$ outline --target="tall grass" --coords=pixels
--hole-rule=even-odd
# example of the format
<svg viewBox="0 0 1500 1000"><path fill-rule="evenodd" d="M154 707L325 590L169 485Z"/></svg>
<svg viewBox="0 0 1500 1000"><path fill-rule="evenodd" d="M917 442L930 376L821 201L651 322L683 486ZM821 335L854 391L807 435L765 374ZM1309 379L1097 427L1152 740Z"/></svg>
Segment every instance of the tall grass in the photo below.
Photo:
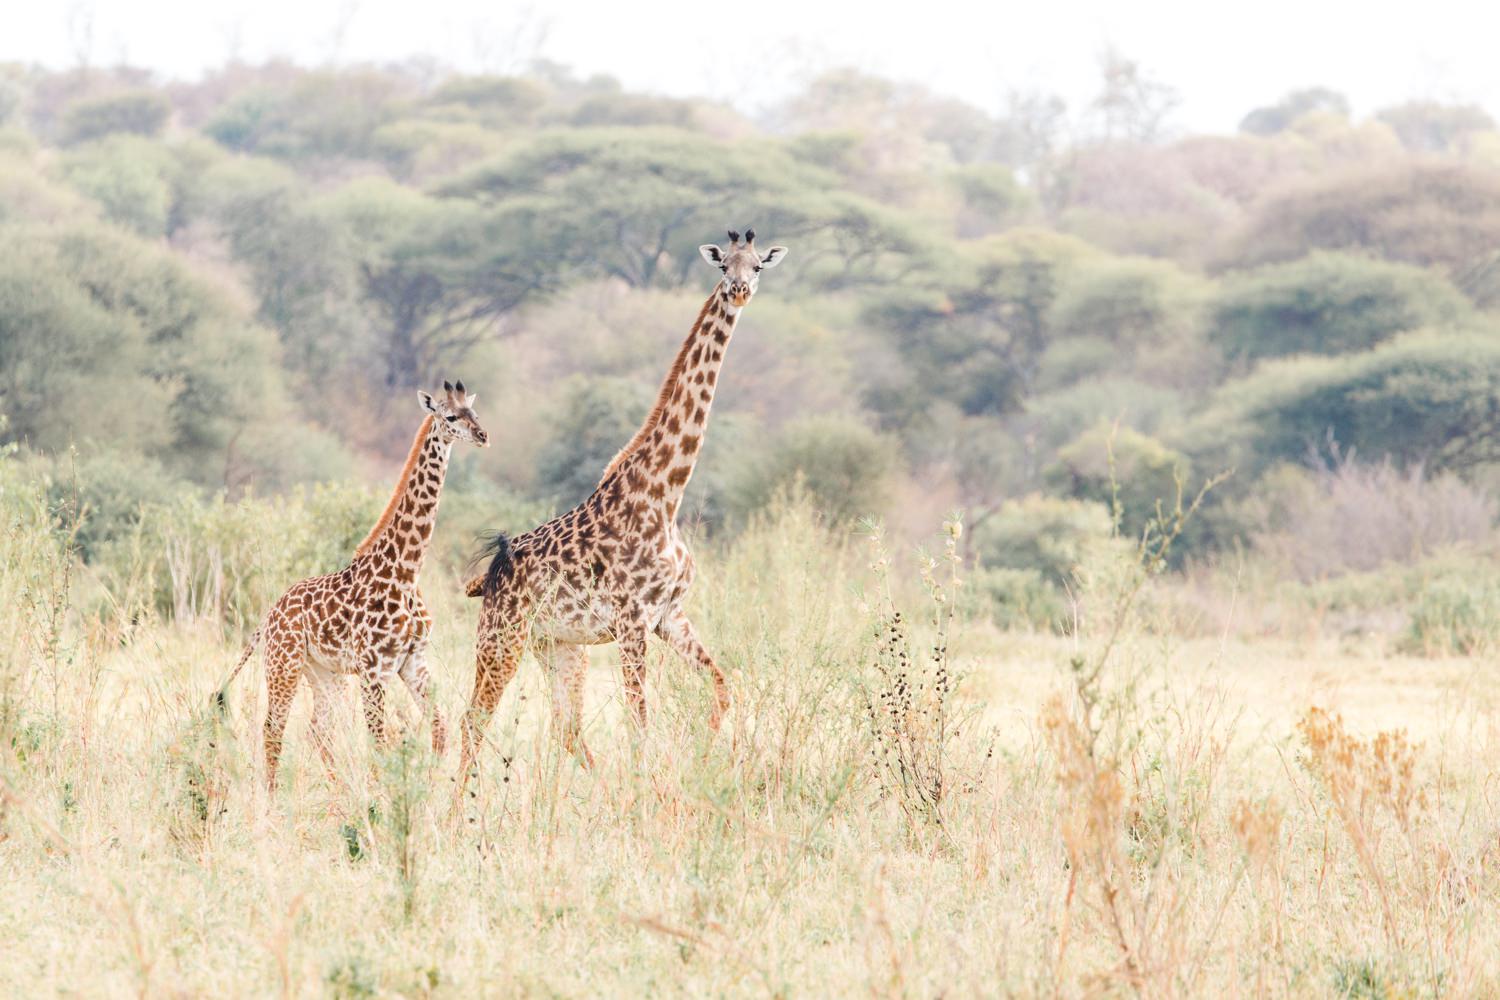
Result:
<svg viewBox="0 0 1500 1000"><path fill-rule="evenodd" d="M223 724L201 711L237 647L199 605L138 616L71 552L72 513L0 458L0 658L5 696L0 745L0 987L6 994L443 996L492 995L1059 995L1476 996L1500 989L1500 884L1496 861L1496 681L1486 672L1445 717L1442 741L1379 734L1282 689L1257 695L1288 703L1286 715L1257 729L1243 725L1220 645L1174 639L1153 602L1128 597L1160 560L1108 546L1082 575L1072 636L998 635L963 616L944 536L932 562L896 550L871 560L866 542L828 525L795 499L765 514L729 543L703 546L691 612L733 684L735 704L716 740L706 734L710 684L657 646L648 665L652 726L641 734L624 717L618 658L596 649L587 689L586 726L600 766L583 771L550 738L546 689L529 658L498 711L472 796L451 809L455 759L428 755L421 716L398 694L406 737L382 755L368 745L348 691L336 746L339 781L329 781L307 734L304 697L289 729L284 788L268 800L259 777L259 699L247 685ZM475 609L439 568L425 581L438 625L432 652L439 699L452 717L469 694ZM273 546L282 522L308 516L289 501L225 511L267 544L270 591L298 569ZM1032 691L997 704L996 689Z"/></svg>

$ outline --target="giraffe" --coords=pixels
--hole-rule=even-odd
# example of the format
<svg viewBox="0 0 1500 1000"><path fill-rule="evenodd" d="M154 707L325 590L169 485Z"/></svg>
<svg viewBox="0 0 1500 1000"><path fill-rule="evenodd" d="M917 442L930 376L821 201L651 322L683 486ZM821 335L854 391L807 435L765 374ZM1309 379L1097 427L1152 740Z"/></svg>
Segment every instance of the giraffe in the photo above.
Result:
<svg viewBox="0 0 1500 1000"><path fill-rule="evenodd" d="M489 439L472 409L476 398L460 382L444 384L445 395L440 400L425 392L417 394L425 413L389 503L344 570L296 582L277 600L248 642L234 670L217 695L219 707L225 707L227 689L260 644L265 658L268 705L263 727L267 789L274 792L284 729L300 679L306 675L313 692L312 734L331 777L335 773L327 726L336 679L344 674L357 674L361 683L365 720L378 746L388 744L384 704L385 685L398 675L431 719L433 750L441 755L446 745L446 723L430 695L426 656L432 621L416 582L430 540L450 454L455 440L486 447Z"/></svg>
<svg viewBox="0 0 1500 1000"><path fill-rule="evenodd" d="M723 672L704 648L682 607L695 573L693 559L675 519L700 451L724 356L738 317L757 289L760 272L779 263L787 249L777 245L762 253L754 247L755 232L748 230L744 242L731 230L729 247L700 246L702 257L723 274L673 361L654 406L638 431L607 467L595 491L576 508L510 540L499 534L481 555L491 556L486 571L467 582L466 594L483 599L477 639L475 684L462 725L461 785L468 779L486 725L528 644L549 679L555 732L568 752L590 767L594 759L581 737L582 690L589 644L619 643L627 705L641 726L646 726L645 665L647 635L653 632L712 681L714 699L708 726L716 732L731 700Z"/></svg>

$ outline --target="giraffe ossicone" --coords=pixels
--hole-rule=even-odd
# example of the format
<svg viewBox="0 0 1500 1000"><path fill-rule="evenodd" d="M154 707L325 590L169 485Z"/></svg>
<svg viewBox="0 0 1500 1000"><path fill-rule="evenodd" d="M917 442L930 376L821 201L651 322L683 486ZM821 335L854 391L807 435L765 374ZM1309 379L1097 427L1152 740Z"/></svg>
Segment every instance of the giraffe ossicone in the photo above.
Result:
<svg viewBox="0 0 1500 1000"><path fill-rule="evenodd" d="M296 582L277 600L250 639L238 663L216 698L223 707L226 689L259 647L263 649L268 700L263 732L267 786L274 791L286 720L301 679L307 677L313 692L312 734L331 777L336 777L328 726L334 686L340 675L355 675L360 679L366 723L379 746L388 742L384 706L385 685L398 676L431 719L433 749L441 755L446 743L446 725L430 694L426 657L432 621L418 586L418 578L431 538L451 450L456 441L487 447L488 437L473 409L476 398L459 383L445 383L442 397L419 391L418 397L425 414L389 503L344 570Z"/></svg>
<svg viewBox="0 0 1500 1000"><path fill-rule="evenodd" d="M708 725L716 732L731 701L724 673L703 646L685 612L684 600L695 574L692 556L675 519L701 451L724 357L740 314L757 290L760 273L784 259L786 247L755 248L755 230L748 229L744 241L731 229L729 245L704 244L699 253L722 274L674 359L651 410L640 429L608 465L595 491L574 509L510 540L499 534L487 549L488 567L469 581L465 592L484 599L478 631L474 690L463 723L461 782L468 779L486 725L528 645L548 675L556 734L570 753L593 762L581 734L582 694L588 646L615 641L620 648L627 704L640 725L646 725L645 659L647 635L653 632L709 678L714 690Z"/></svg>

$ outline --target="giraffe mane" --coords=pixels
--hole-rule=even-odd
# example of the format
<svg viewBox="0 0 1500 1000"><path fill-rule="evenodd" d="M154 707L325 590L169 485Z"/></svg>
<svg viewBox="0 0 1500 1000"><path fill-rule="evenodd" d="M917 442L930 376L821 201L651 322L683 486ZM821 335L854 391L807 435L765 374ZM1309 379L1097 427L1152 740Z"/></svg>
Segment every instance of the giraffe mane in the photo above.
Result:
<svg viewBox="0 0 1500 1000"><path fill-rule="evenodd" d="M389 525L405 492L414 469L420 456L423 444L436 418L429 414L419 428L398 479L392 496L381 515L369 533L354 551L356 557L365 555L377 539Z"/></svg>
<svg viewBox="0 0 1500 1000"><path fill-rule="evenodd" d="M625 446L618 452L605 469L601 477L601 484L641 445L660 422L670 403L672 392L686 367L689 351L701 329L708 311L717 294L717 288L705 302L689 334L673 361L654 405L640 428Z"/></svg>

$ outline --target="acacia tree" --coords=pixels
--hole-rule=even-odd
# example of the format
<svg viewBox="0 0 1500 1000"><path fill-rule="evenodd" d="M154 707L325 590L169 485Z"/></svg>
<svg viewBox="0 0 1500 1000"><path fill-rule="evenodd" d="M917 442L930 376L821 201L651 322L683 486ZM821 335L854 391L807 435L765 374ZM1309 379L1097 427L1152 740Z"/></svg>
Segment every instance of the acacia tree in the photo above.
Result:
<svg viewBox="0 0 1500 1000"><path fill-rule="evenodd" d="M1016 411L1032 387L1049 334L1048 317L1058 294L1063 271L1089 252L1085 245L1070 238L1033 230L1017 230L952 253L942 274L929 274L921 285L889 293L865 310L865 321L881 333L903 363L895 379L873 386L870 400L894 425L913 420L935 400L951 404L967 415L1002 415Z"/></svg>
<svg viewBox="0 0 1500 1000"><path fill-rule="evenodd" d="M1464 297L1447 279L1432 270L1345 254L1319 252L1297 261L1269 265L1227 277L1215 303L1211 335L1227 356L1254 359L1300 353L1329 354L1365 350L1398 333L1462 321L1473 311Z"/></svg>
<svg viewBox="0 0 1500 1000"><path fill-rule="evenodd" d="M354 250L362 299L372 315L377 350L382 358L381 379L388 388L426 385L446 367L459 363L480 341L499 335L501 319L519 306L560 286L568 274L566 264L530 252L541 220L534 206L518 203L495 207L457 200L434 199L386 182L366 182L346 188L327 208L342 223Z"/></svg>
<svg viewBox="0 0 1500 1000"><path fill-rule="evenodd" d="M444 198L497 210L545 220L545 225L528 225L525 253L588 276L616 278L634 287L675 287L691 281L700 264L696 247L729 227L752 226L780 240L797 240L803 280L834 282L878 281L923 252L924 240L902 219L863 198L838 191L837 176L790 157L779 145L760 142L753 146L720 142L701 134L658 128L577 130L544 134L514 153L470 172L438 189Z"/></svg>
<svg viewBox="0 0 1500 1000"><path fill-rule="evenodd" d="M1500 344L1491 328L1466 332L1416 334L1398 338L1367 352L1333 357L1302 357L1268 362L1249 377L1226 384L1185 433L1187 448L1218 465L1229 464L1251 474L1279 460L1298 461L1331 441L1369 461L1388 457L1400 465L1461 471L1500 460Z"/></svg>
<svg viewBox="0 0 1500 1000"><path fill-rule="evenodd" d="M1439 264L1458 271L1500 247L1500 172L1457 162L1420 162L1377 165L1325 176L1266 198L1239 234L1229 260L1241 265L1296 259L1315 249L1363 251L1390 260L1426 265Z"/></svg>

